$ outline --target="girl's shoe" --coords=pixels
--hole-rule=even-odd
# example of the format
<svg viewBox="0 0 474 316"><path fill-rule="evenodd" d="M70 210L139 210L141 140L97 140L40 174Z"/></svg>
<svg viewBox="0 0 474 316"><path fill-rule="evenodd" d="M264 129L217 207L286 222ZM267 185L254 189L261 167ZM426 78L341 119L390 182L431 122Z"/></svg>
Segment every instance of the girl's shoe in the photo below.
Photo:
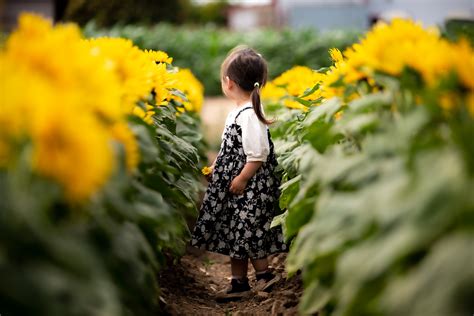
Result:
<svg viewBox="0 0 474 316"><path fill-rule="evenodd" d="M275 284L281 279L281 275L276 275L269 271L266 272L261 274L257 274L256 277L257 283L256 290L259 291L270 292Z"/></svg>
<svg viewBox="0 0 474 316"><path fill-rule="evenodd" d="M249 294L250 288L251 289L247 278L244 278L240 280L238 279L232 279L229 288L218 293L215 300L223 302L233 300L240 299L244 297L248 294Z"/></svg>

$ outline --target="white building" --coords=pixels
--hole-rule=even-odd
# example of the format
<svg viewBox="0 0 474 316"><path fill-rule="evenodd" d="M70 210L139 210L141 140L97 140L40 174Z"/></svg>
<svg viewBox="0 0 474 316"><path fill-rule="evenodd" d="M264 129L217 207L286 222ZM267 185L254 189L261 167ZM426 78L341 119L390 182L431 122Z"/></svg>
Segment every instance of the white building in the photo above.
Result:
<svg viewBox="0 0 474 316"><path fill-rule="evenodd" d="M228 27L233 30L244 31L250 31L257 28L273 27L279 25L278 15L276 13L276 0L274 0L268 4L246 5L234 5L230 7L227 13L228 15Z"/></svg>
<svg viewBox="0 0 474 316"><path fill-rule="evenodd" d="M375 18L390 18L396 16L409 17L421 22L426 25L443 24L446 19L455 17L460 18L474 19L474 0L278 0L277 5L277 11L290 27L314 27L322 30L326 29L335 28L351 29L352 28L367 28Z"/></svg>
<svg viewBox="0 0 474 316"><path fill-rule="evenodd" d="M474 0L387 0L372 0L368 2L369 9L372 13L379 14L394 12L401 10L406 13L409 17L422 22L427 25L438 25L444 23L446 19L453 18L474 19Z"/></svg>

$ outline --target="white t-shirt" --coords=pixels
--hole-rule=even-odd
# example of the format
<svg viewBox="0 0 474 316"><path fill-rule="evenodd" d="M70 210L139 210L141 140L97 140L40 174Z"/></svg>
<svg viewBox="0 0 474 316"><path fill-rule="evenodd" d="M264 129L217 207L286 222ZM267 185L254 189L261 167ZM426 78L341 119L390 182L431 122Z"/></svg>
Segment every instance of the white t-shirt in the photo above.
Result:
<svg viewBox="0 0 474 316"><path fill-rule="evenodd" d="M251 107L251 108L244 111L237 117L236 123L241 127L242 133L242 143L244 152L247 157L247 162L256 161L260 161L265 162L269 154L270 150L269 142L267 132L268 126L260 121L252 107L253 104L249 102L234 109L229 113L226 119L224 131L229 125L233 124L236 116L241 110L247 107ZM224 134L222 136L223 139Z"/></svg>

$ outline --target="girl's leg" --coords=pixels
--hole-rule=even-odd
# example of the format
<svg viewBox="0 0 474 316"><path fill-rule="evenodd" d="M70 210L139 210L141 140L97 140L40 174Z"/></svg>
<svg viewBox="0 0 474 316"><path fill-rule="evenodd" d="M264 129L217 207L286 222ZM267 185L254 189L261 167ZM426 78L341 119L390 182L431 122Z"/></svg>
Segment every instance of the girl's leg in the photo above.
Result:
<svg viewBox="0 0 474 316"><path fill-rule="evenodd" d="M269 270L269 266L267 257L262 259L252 259L251 261L253 265L256 272L256 278L257 282L261 284L260 290L269 292L275 284L279 281L281 277L274 274Z"/></svg>
<svg viewBox="0 0 474 316"><path fill-rule="evenodd" d="M246 277L247 277L248 267L248 259L237 259L231 258L231 269L232 277L238 279L242 279Z"/></svg>
<svg viewBox="0 0 474 316"><path fill-rule="evenodd" d="M229 294L234 298L238 297L240 298L242 294L250 290L250 288L247 277L248 263L248 259L237 259L231 258L231 266L232 278L231 282L230 287L226 290L222 299L226 299L230 298Z"/></svg>
<svg viewBox="0 0 474 316"><path fill-rule="evenodd" d="M257 275L262 273L266 273L268 270L268 259L266 258L262 258L264 259L251 259L252 264L255 270Z"/></svg>

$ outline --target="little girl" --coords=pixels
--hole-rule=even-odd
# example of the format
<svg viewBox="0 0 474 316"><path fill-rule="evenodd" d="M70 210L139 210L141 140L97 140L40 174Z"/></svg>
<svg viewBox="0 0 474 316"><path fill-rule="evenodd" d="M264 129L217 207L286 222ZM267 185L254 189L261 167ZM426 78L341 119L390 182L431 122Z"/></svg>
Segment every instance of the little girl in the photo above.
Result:
<svg viewBox="0 0 474 316"><path fill-rule="evenodd" d="M237 107L227 115L220 151L212 166L212 175L201 207L201 211L192 236L191 245L200 248L230 256L232 278L230 288L226 291L226 295L240 294L251 289L246 276L249 258L256 272L256 278L259 283L264 283L262 289L268 289L277 279L268 269L268 254L287 251L287 246L284 242L280 227L270 228L276 205L278 204L280 180L274 174L277 163L269 131L267 125L271 123L265 118L260 101L260 89L267 81L267 64L260 54L249 48L240 48L231 51L221 66L221 83L224 94L234 102Z"/></svg>

